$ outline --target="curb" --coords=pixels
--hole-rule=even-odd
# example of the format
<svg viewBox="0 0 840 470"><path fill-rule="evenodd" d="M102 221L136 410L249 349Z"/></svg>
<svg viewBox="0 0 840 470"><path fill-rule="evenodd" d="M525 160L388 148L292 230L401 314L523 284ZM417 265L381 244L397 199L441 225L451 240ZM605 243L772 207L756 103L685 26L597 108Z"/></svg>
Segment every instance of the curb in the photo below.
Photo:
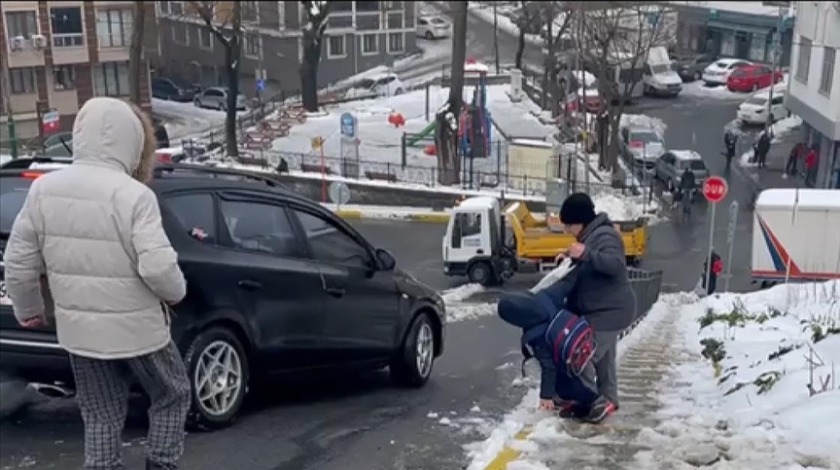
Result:
<svg viewBox="0 0 840 470"><path fill-rule="evenodd" d="M431 213L427 212L409 213L393 213L383 212L379 213L360 210L350 210L340 209L333 212L344 220L399 220L430 223L448 223L450 216L448 213Z"/></svg>
<svg viewBox="0 0 840 470"><path fill-rule="evenodd" d="M509 464L517 459L521 456L522 452L511 447L508 443L499 452L482 470L506 470ZM526 441L531 434L533 430L532 426L526 426L513 436L513 441ZM646 317L648 312L644 312L646 313L633 322L630 327L619 334L619 340L625 337L637 327Z"/></svg>

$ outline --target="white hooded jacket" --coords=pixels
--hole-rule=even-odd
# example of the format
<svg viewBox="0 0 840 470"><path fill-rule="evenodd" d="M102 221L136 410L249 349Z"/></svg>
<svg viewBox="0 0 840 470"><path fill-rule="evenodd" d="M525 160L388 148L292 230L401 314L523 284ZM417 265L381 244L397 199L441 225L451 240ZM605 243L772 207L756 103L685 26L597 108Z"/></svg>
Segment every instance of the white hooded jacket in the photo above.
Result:
<svg viewBox="0 0 840 470"><path fill-rule="evenodd" d="M5 281L17 318L21 320L46 314L39 278L45 274L51 292L59 343L72 354L99 359L115 359L140 356L163 348L171 340L168 315L161 302L179 302L186 294L185 280L177 264L177 257L163 229L157 198L151 189L131 176L141 162L144 140L143 124L126 102L112 98L94 98L87 101L77 115L73 129L74 163L67 168L45 174L33 182L25 202L14 223L5 253Z"/></svg>

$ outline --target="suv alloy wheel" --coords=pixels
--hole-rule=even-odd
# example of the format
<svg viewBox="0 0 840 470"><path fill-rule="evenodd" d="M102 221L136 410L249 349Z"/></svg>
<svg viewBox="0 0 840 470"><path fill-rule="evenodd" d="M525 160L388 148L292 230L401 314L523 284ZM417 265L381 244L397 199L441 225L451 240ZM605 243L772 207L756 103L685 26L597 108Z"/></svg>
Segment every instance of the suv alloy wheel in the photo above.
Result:
<svg viewBox="0 0 840 470"><path fill-rule="evenodd" d="M390 373L393 381L399 385L418 388L424 385L428 380L431 374L435 358L436 342L433 324L426 313L421 313L413 321L401 346L392 358L390 366Z"/></svg>

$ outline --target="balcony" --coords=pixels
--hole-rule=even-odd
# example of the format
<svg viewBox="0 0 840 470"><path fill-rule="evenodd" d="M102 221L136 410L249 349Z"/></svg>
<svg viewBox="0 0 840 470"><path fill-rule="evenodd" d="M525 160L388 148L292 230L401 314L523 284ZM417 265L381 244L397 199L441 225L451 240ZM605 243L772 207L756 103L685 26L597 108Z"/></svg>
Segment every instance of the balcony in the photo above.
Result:
<svg viewBox="0 0 840 470"><path fill-rule="evenodd" d="M42 36L35 36L32 38L11 38L7 44L8 52L8 64L10 68L31 67L45 66L45 60L43 50L47 40Z"/></svg>
<svg viewBox="0 0 840 470"><path fill-rule="evenodd" d="M52 34L52 45L53 63L58 65L84 63L88 63L90 60L87 46L86 46L83 33L72 33L68 34Z"/></svg>

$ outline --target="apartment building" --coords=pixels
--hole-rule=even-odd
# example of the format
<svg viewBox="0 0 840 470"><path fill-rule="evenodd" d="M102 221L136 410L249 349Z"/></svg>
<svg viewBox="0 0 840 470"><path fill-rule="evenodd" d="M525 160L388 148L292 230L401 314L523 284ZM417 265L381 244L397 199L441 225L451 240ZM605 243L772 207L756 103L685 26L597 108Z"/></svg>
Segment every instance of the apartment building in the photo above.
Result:
<svg viewBox="0 0 840 470"><path fill-rule="evenodd" d="M15 118L17 137L24 139L39 136L38 116L49 111L59 112L61 130L70 130L77 111L86 100L94 96L128 97L128 62L133 23L133 1L5 1L0 4L0 50L8 66L9 106ZM141 77L142 102L146 107L150 106L148 72ZM7 120L6 113L5 93L0 93L0 107L3 111L2 140L7 139L5 124ZM151 7L147 15L154 15Z"/></svg>
<svg viewBox="0 0 840 470"><path fill-rule="evenodd" d="M415 25L416 3L399 1L331 1L327 27L322 43L323 48L318 77L320 87L379 65L387 65L399 57L416 49ZM300 89L299 68L302 59L303 49L301 28L306 19L300 1L259 2L255 1L242 1L241 6L244 34L243 47L243 60L240 65L242 92L252 97L255 93L255 78L261 75L272 90L296 91ZM157 65L162 76L172 76L207 86L225 84L225 50L195 10L194 2L170 1L157 1L160 60ZM223 27L229 24L232 2L218 1L213 3L216 26Z"/></svg>
<svg viewBox="0 0 840 470"><path fill-rule="evenodd" d="M803 119L803 141L819 148L819 168L816 187L840 189L840 67L836 64L840 56L840 2L799 1L797 5L797 16L792 54L791 77L785 99L785 105L790 111Z"/></svg>

